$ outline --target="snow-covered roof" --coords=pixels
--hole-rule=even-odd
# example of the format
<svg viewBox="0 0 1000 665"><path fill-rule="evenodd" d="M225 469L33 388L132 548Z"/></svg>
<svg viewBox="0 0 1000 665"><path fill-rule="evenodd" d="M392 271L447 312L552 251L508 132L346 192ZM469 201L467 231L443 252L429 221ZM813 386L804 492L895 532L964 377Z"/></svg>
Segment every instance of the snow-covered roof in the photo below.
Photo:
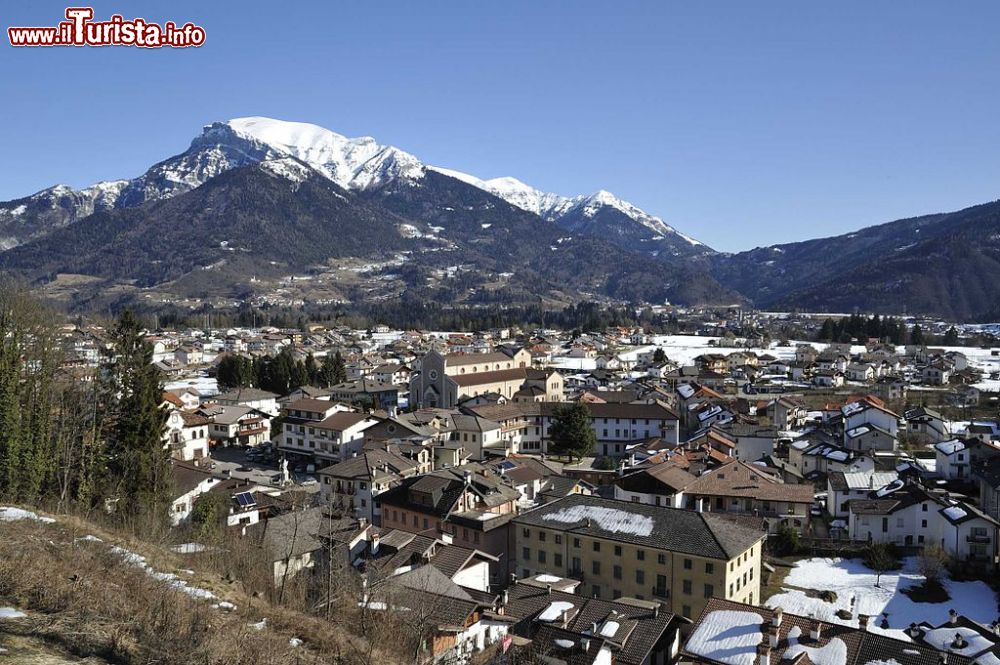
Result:
<svg viewBox="0 0 1000 665"><path fill-rule="evenodd" d="M946 625L935 629L927 630L924 634L925 641L940 651L946 651L965 656L972 656L980 652L993 647L994 643L976 631L968 627ZM959 647L955 645L956 636L961 636L965 646Z"/></svg>
<svg viewBox="0 0 1000 665"><path fill-rule="evenodd" d="M957 521L965 518L969 514L963 508L957 505L953 505L946 508L941 511L948 518L953 521Z"/></svg>
<svg viewBox="0 0 1000 665"><path fill-rule="evenodd" d="M966 445L963 441L956 439L940 442L934 445L935 449L942 454L949 456L966 449Z"/></svg>
<svg viewBox="0 0 1000 665"><path fill-rule="evenodd" d="M801 629L797 626L793 626L787 633L788 646L782 655L782 660L793 660L801 654L805 653L814 665L846 665L847 659L847 646L843 641L835 637L830 639L826 644L821 647L806 646L798 643L798 639L801 634Z"/></svg>
<svg viewBox="0 0 1000 665"><path fill-rule="evenodd" d="M565 601L552 601L538 617L538 620L544 622L553 622L558 620L566 610L571 610L575 607L572 603Z"/></svg>
<svg viewBox="0 0 1000 665"><path fill-rule="evenodd" d="M543 521L552 521L564 523L576 523L582 521L591 520L603 530L614 533L625 533L640 536L649 536L653 533L654 522L651 517L634 513L624 510L608 508L597 506L581 504L567 507L543 516Z"/></svg>
<svg viewBox="0 0 1000 665"><path fill-rule="evenodd" d="M868 489L884 487L898 478L895 472L875 472L871 473L857 472L845 472L844 475L845 482L850 490Z"/></svg>
<svg viewBox="0 0 1000 665"><path fill-rule="evenodd" d="M716 610L703 617L689 639L685 647L686 652L714 661L734 665L754 665L756 658L756 649L763 639L763 635L760 629L764 618L756 612L729 610Z"/></svg>
<svg viewBox="0 0 1000 665"><path fill-rule="evenodd" d="M903 480L897 479L878 489L875 493L877 497L881 498L889 495L904 487L905 483Z"/></svg>

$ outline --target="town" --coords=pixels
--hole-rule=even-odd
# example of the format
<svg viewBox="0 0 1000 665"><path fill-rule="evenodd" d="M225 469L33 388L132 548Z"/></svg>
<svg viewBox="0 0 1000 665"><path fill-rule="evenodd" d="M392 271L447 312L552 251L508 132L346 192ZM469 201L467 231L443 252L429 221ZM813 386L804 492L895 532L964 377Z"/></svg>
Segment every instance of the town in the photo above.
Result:
<svg viewBox="0 0 1000 665"><path fill-rule="evenodd" d="M1000 526L1000 345L991 348L992 330L924 322L907 325L874 317L813 317L726 310L680 312L695 328L688 334L658 335L627 325L594 331L504 328L469 334L305 324L300 328L143 329L143 341L162 381L163 438L172 476L168 523L184 542L175 548L194 563L239 541L267 564L262 592L279 599L299 587L320 616L342 598L387 625L408 621L419 603L421 620L411 625L414 663L717 663L745 665L807 660L834 665L877 662L996 665L1000 660L1000 610L996 595ZM65 369L78 381L92 381L108 352L109 329L82 323L59 327ZM778 330L796 330L805 340L788 339ZM867 325L876 335L851 334Z"/></svg>

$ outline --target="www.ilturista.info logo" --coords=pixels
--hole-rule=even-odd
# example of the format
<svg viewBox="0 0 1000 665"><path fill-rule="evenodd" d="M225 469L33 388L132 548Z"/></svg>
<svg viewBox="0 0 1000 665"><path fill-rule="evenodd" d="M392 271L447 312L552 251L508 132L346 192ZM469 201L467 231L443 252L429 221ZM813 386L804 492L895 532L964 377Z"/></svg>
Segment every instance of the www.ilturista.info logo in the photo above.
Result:
<svg viewBox="0 0 1000 665"><path fill-rule="evenodd" d="M174 48L199 47L205 42L205 29L190 22L180 26L170 20L162 25L139 18L128 20L116 14L106 21L93 21L94 10L89 7L70 7L65 10L66 20L53 27L11 27L7 29L10 45L18 47L87 46L132 46L146 48L170 47Z"/></svg>

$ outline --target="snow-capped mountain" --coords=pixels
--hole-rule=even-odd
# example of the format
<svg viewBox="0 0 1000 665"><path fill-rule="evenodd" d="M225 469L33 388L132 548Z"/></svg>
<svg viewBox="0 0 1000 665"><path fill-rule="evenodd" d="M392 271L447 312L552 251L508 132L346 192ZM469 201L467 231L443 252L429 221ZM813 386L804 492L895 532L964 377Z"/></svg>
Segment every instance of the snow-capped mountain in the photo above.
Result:
<svg viewBox="0 0 1000 665"><path fill-rule="evenodd" d="M485 180L451 169L427 166L411 154L368 137L350 138L313 124L258 117L246 117L208 124L184 152L156 164L133 180L99 184L79 191L64 188L55 193L81 199L79 207L60 223L69 223L103 208L132 208L147 202L166 199L189 191L230 170L255 164L268 164L268 170L298 180L306 176L296 163L305 166L347 190L369 192L389 187L419 186L429 170L452 177L490 193L523 210L529 211L574 233L604 237L628 249L650 254L695 255L712 253L709 248L621 198L603 190L590 195L566 197L536 189L510 176ZM27 238L23 234L0 241L11 247ZM5 211L0 203L0 224L13 215L13 206Z"/></svg>
<svg viewBox="0 0 1000 665"><path fill-rule="evenodd" d="M113 208L127 182L126 180L101 182L80 190L75 190L68 186L60 184L40 191L30 196L0 204L0 252L79 220L95 212Z"/></svg>
<svg viewBox="0 0 1000 665"><path fill-rule="evenodd" d="M678 231L658 218L605 190L600 190L594 194L569 197L541 191L512 177L502 177L486 180L458 171L441 167L428 167L438 172L463 181L493 194L522 209L535 213L544 219L558 223L569 231L608 236L612 239L626 237L630 238L629 246L641 241L647 246L634 248L655 253L662 251L661 246L665 240L671 254L690 254L711 253L711 250L698 241ZM613 221L605 220L605 224L595 224L593 220L613 216ZM635 224L642 228L630 228Z"/></svg>

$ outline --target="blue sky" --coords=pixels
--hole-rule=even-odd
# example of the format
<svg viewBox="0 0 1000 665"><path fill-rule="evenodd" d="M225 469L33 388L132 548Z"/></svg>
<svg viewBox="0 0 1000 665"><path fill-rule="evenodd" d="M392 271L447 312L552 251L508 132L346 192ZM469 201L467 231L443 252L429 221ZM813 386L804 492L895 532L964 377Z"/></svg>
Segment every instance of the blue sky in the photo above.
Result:
<svg viewBox="0 0 1000 665"><path fill-rule="evenodd" d="M131 48L22 49L0 46L0 77L4 91L0 114L0 199L11 199L59 182L81 187L98 180L136 176L158 160L182 151L206 122L254 114L313 122L350 136L366 134L414 153L424 161L487 177L511 175L544 190L570 195L608 189L718 249L731 250L843 232L905 216L953 209L1000 198L1000 3L990 0L960 2L867 0L830 2L774 1L647 2L533 1L317 2L245 0L241 2L94 1L97 19L116 13L157 21L195 22L207 28L207 42L201 49L149 51ZM66 3L6 0L2 25L55 25Z"/></svg>

